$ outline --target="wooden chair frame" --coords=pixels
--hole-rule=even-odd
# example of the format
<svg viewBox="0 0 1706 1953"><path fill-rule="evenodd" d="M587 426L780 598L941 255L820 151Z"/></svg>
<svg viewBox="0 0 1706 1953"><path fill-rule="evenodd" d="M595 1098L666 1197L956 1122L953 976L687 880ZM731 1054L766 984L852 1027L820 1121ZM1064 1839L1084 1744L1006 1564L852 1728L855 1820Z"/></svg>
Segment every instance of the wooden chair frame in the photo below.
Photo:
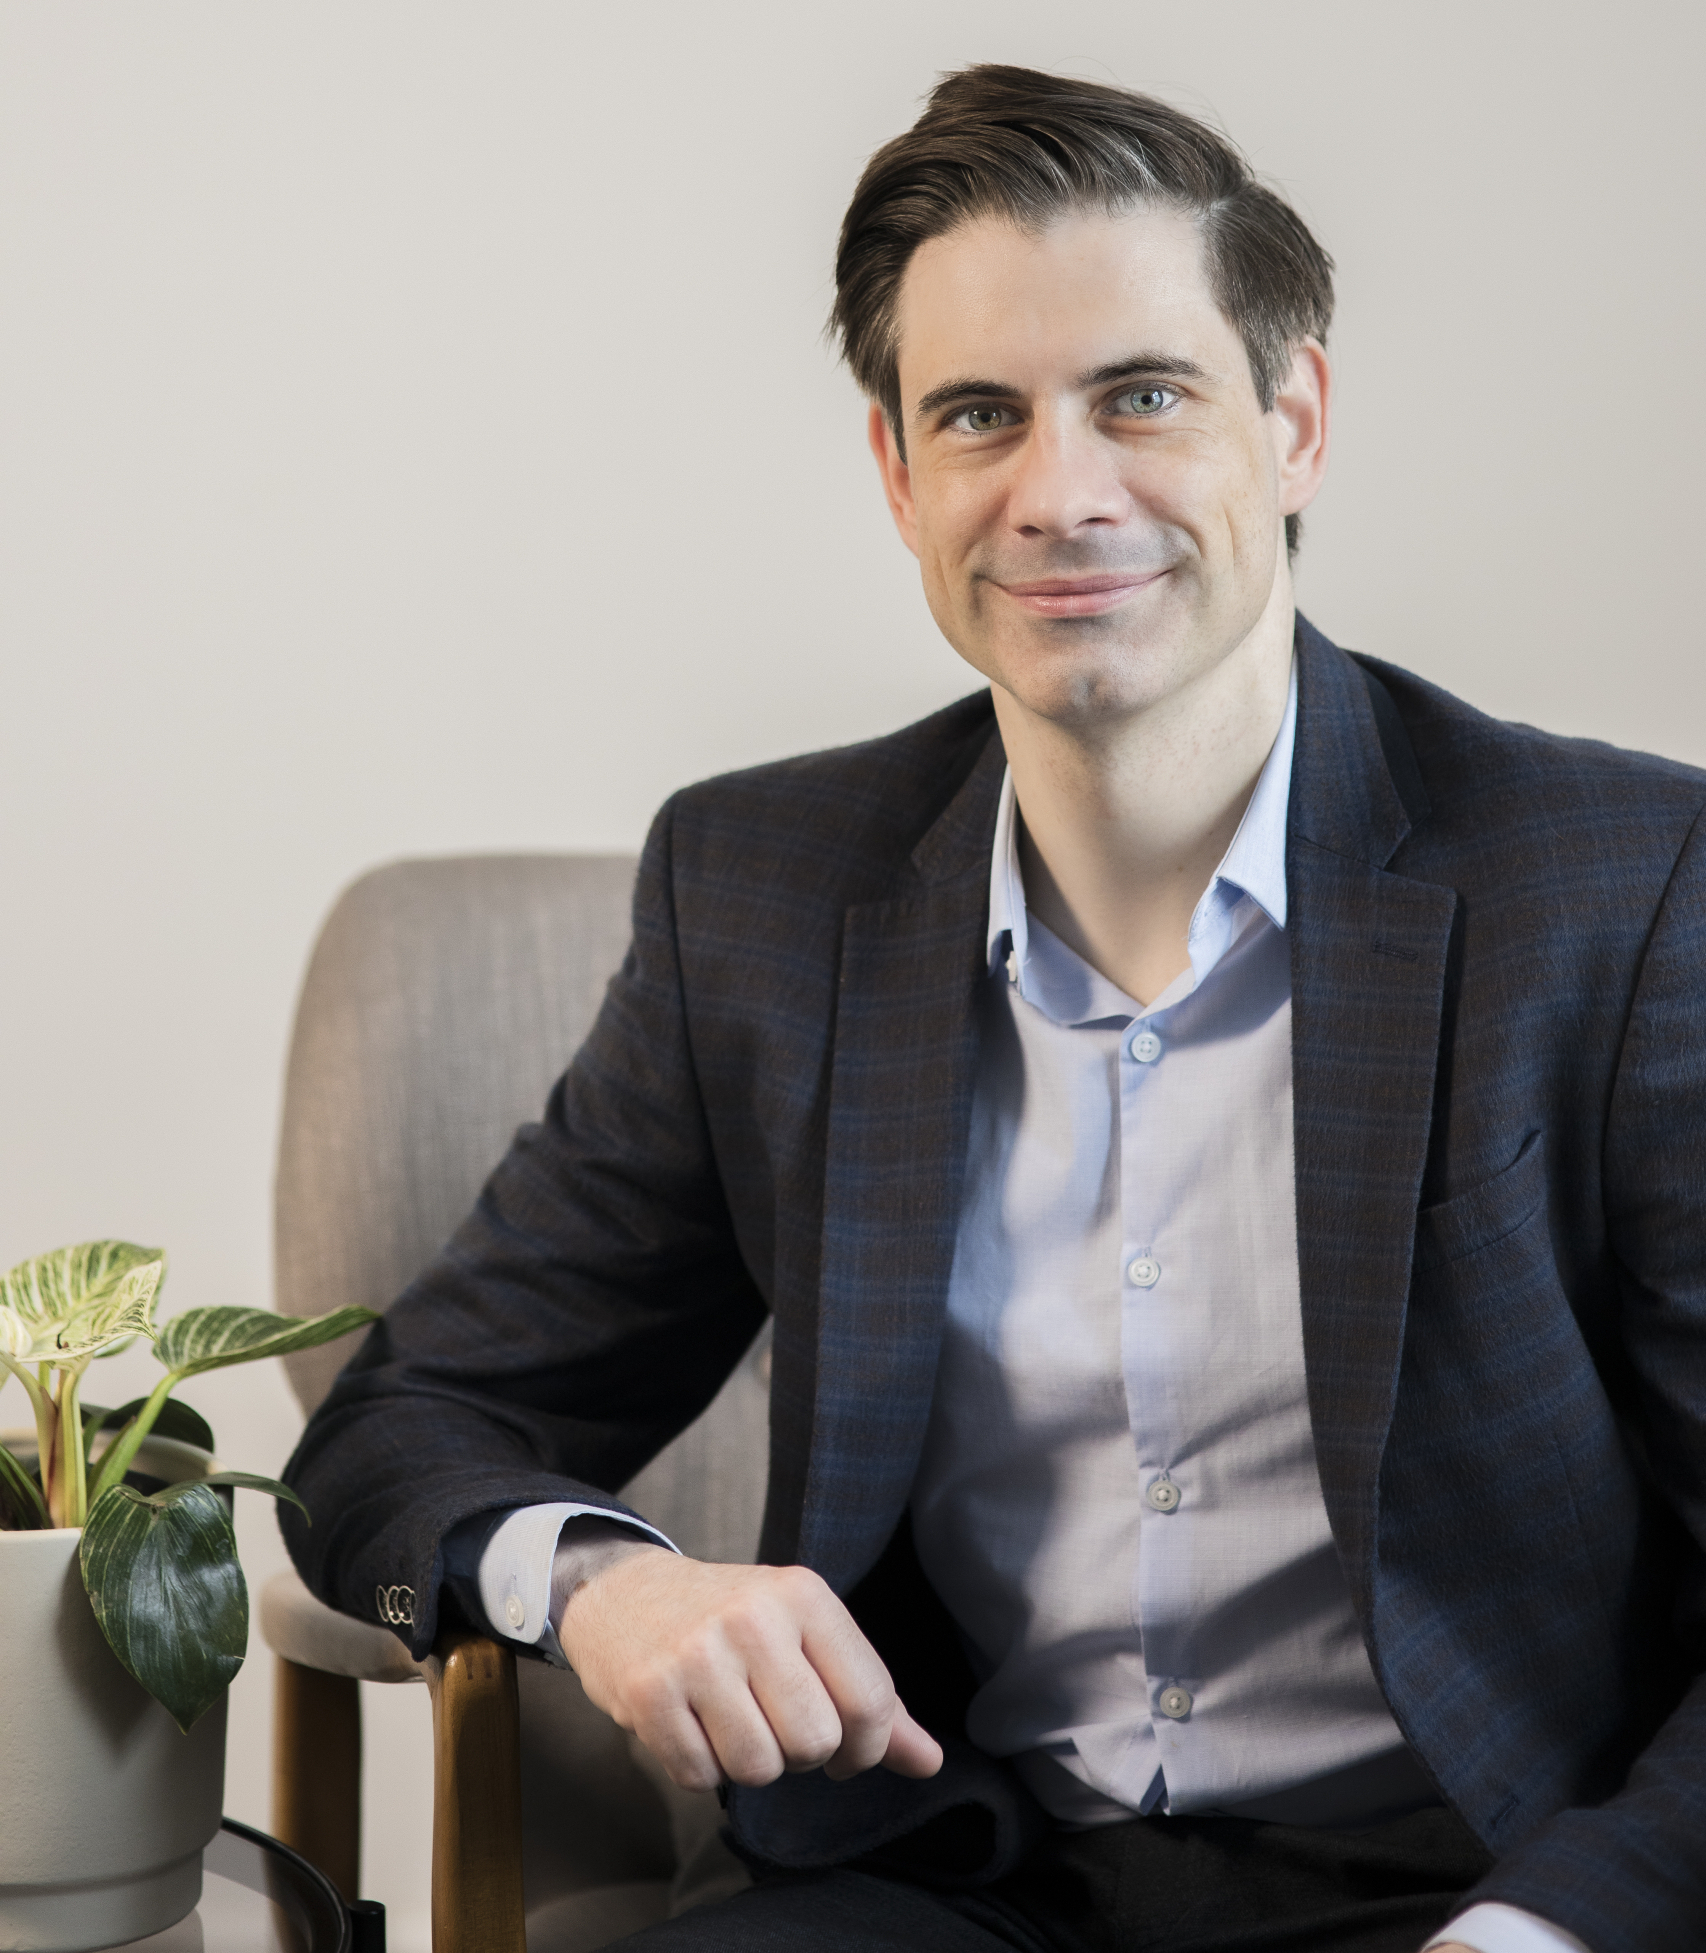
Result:
<svg viewBox="0 0 1706 1953"><path fill-rule="evenodd" d="M443 1635L426 1665L434 1728L434 1807L432 1853L432 1953L526 1953L523 1889L518 1703L514 1653L489 1638L465 1632ZM362 1745L358 1682L277 1657L272 1828L275 1836L325 1872L349 1901L358 1897Z"/></svg>

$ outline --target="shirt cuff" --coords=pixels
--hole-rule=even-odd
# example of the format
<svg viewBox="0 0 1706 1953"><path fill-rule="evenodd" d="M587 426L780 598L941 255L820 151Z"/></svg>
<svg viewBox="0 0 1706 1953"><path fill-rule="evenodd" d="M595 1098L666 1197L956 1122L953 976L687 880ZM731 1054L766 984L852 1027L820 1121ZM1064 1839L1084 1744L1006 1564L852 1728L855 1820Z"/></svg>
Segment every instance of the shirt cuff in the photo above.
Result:
<svg viewBox="0 0 1706 1953"><path fill-rule="evenodd" d="M677 1552L668 1537L644 1521L581 1502L552 1502L518 1507L501 1520L486 1542L478 1561L477 1584L482 1610L493 1631L516 1642L539 1649L553 1665L566 1666L549 1616L554 1564L559 1538L566 1521L583 1518L603 1520Z"/></svg>
<svg viewBox="0 0 1706 1953"><path fill-rule="evenodd" d="M1477 1903L1443 1927L1422 1949L1422 1953L1454 1942L1474 1949L1474 1953L1592 1953L1585 1943L1570 1932L1527 1911L1501 1903Z"/></svg>

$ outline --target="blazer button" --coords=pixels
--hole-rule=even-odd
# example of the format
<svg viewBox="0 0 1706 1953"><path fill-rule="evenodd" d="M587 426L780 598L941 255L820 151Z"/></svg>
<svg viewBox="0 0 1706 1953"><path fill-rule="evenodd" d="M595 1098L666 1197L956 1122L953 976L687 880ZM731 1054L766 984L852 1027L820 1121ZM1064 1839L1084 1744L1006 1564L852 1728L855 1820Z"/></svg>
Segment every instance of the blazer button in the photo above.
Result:
<svg viewBox="0 0 1706 1953"><path fill-rule="evenodd" d="M1158 1705L1162 1713L1174 1721L1188 1718L1193 1705L1193 1699L1188 1690L1176 1685L1163 1689L1158 1699Z"/></svg>
<svg viewBox="0 0 1706 1953"><path fill-rule="evenodd" d="M1164 1477L1154 1480L1148 1487L1145 1494L1146 1501L1151 1508L1161 1513L1171 1513L1179 1507L1182 1495L1179 1487L1169 1479Z"/></svg>

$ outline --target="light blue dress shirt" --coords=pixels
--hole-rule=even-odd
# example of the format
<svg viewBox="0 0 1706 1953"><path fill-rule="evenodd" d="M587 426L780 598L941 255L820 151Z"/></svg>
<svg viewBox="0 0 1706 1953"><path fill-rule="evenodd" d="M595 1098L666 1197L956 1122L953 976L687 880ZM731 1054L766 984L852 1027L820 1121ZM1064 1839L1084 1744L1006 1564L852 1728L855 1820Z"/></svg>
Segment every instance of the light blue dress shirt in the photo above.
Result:
<svg viewBox="0 0 1706 1953"><path fill-rule="evenodd" d="M1378 1690L1351 1606L1320 1490L1307 1402L1295 1227L1285 842L1297 705L1295 673L1282 726L1234 839L1190 921L1187 969L1146 1009L1085 963L1026 911L1012 774L1003 784L991 868L989 964L966 1176L934 1409L911 1507L920 1560L965 1637L980 1679L967 1731L988 1753L1010 1756L1047 1809L1063 1822L1092 1825L1140 1813L1223 1811L1306 1824L1370 1823L1434 1799ZM561 1659L548 1609L555 1547L559 1595L572 1586L576 1534L609 1534L585 1505L525 1507L500 1523L479 1559L479 1588L493 1627ZM1440 1933L1488 1953L1587 1953L1573 1936L1514 1907L1476 1905Z"/></svg>
<svg viewBox="0 0 1706 1953"><path fill-rule="evenodd" d="M1253 1814L1327 1823L1388 1815L1434 1800L1379 1693L1350 1604L1319 1486L1305 1381L1295 1223L1284 839L1296 708L1293 701L1234 840L1191 918L1187 967L1147 1009L1091 968L1025 910L1012 775L1002 789L992 867L989 962L965 1182L934 1409L911 1508L921 1563L966 1637L982 1680L967 1727L981 1748L1014 1757L1044 1805L1069 1822L1262 1806Z"/></svg>

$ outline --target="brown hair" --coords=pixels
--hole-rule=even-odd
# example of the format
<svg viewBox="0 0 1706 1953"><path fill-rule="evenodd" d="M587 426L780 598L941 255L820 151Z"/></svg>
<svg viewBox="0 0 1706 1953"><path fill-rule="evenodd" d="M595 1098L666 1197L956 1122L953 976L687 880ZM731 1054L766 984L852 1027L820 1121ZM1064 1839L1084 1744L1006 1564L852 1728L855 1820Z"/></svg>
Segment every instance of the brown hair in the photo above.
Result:
<svg viewBox="0 0 1706 1953"><path fill-rule="evenodd" d="M902 440L896 340L897 299L906 267L919 245L977 217L1000 215L1030 230L1070 209L1098 208L1113 212L1148 201L1194 215L1200 223L1211 289L1244 342L1259 403L1268 412L1300 340L1311 336L1325 344L1333 308L1332 261L1287 202L1259 182L1239 150L1204 124L1149 95L1011 66L984 63L943 77L914 127L877 150L861 176L843 222L836 261L836 297L829 324L858 383L880 404ZM1287 517L1287 545L1295 551L1300 524Z"/></svg>

